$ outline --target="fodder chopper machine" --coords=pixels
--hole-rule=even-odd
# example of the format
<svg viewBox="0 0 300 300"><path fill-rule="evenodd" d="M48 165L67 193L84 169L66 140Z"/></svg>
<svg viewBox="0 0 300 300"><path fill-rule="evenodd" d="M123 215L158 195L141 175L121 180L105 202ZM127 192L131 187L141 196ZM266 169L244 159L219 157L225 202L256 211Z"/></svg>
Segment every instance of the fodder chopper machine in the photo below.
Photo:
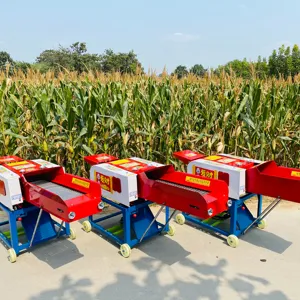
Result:
<svg viewBox="0 0 300 300"><path fill-rule="evenodd" d="M102 210L101 193L99 186L96 182L66 173L62 167L41 159L31 160L24 160L15 156L0 157L0 207L7 217L3 221L3 215L0 215L0 228L9 227L8 231L0 231L0 239L8 248L8 257L11 262L15 262L18 254L40 243L63 236L69 236L71 239L75 239L76 235L74 230L70 228L70 223L101 211ZM52 218L51 215L57 219Z"/></svg>
<svg viewBox="0 0 300 300"><path fill-rule="evenodd" d="M300 169L290 168L279 166L273 161L264 161L224 154L206 156L190 150L175 152L173 155L187 165L187 172L190 174L197 174L209 178L213 178L221 180L227 184L229 188L228 201L228 208L219 214L208 219L197 218L188 213L184 212L176 216L177 223L182 224L187 220L202 227L213 231L227 237L228 244L232 247L237 247L239 242L238 236L245 234L250 228L257 227L264 230L266 224L265 217L283 200L300 203L300 197L298 193L300 190ZM246 201L254 196L257 197L257 213L255 217L247 206ZM275 199L262 212L263 196L268 196ZM230 229L224 230L222 222L230 218Z"/></svg>
<svg viewBox="0 0 300 300"><path fill-rule="evenodd" d="M83 221L83 228L87 233L93 228L120 245L120 252L125 257L129 257L132 247L152 237L166 232L172 236L175 231L173 226L168 224L178 209L194 216L205 219L214 216L227 209L228 199L228 185L223 181L211 178L203 178L199 176L176 171L172 165L165 165L135 157L124 159L118 159L113 156L105 154L99 154L85 157L86 162L92 165L90 172L90 179L100 183L103 201L117 210L104 216L90 216L89 220ZM106 227L103 221L111 219L122 214L121 222L115 222L112 227ZM155 216L149 206L153 203L161 205ZM165 207L165 223L158 222L158 217ZM169 209L173 207L174 211L170 214Z"/></svg>

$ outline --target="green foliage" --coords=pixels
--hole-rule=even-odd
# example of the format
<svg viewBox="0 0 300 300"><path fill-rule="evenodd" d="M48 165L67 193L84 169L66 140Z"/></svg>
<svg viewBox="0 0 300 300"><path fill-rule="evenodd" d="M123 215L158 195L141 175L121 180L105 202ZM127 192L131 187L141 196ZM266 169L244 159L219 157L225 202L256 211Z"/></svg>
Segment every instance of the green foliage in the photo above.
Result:
<svg viewBox="0 0 300 300"><path fill-rule="evenodd" d="M87 53L87 48L85 43L76 42L68 48L61 47L57 50L44 50L37 59L37 64L36 68L42 71L54 70L56 72L67 70L70 71L76 71L79 73L90 71L99 71L107 73L117 72L124 73L135 74L138 69L142 70L141 64L138 60L136 55L132 50L128 53L115 53L110 49L105 51L103 55L93 54Z"/></svg>
<svg viewBox="0 0 300 300"><path fill-rule="evenodd" d="M110 49L105 50L104 54L91 54L87 52L87 47L85 43L77 42L66 48L60 46L58 50L52 49L43 51L37 58L35 64L31 64L24 62L14 62L8 53L4 51L0 52L0 70L6 69L7 75L12 75L14 71L20 70L26 73L30 67L41 72L54 71L56 76L59 72L70 71L74 71L81 73L92 71L97 71L107 73L111 73L118 72L122 74L139 74L144 73L143 68L136 55L133 50L127 53L120 52L116 53ZM269 77L282 77L286 78L290 76L294 77L300 73L300 51L298 45L294 45L292 49L283 45L279 49L273 51L268 60L259 56L257 62L249 63L246 59L242 60L236 59L218 67L209 72L219 76L223 73L225 73L246 79L250 79L256 76L261 79ZM200 64L196 64L189 69L185 66L181 65L177 66L172 75L176 75L178 79L185 77L190 73L198 77L202 77L209 71ZM9 69L6 67L9 63Z"/></svg>
<svg viewBox="0 0 300 300"><path fill-rule="evenodd" d="M291 66L292 72L291 70L292 76L293 76L297 75L300 71L300 51L298 45L294 45L293 50L292 48L291 60L292 68Z"/></svg>
<svg viewBox="0 0 300 300"><path fill-rule="evenodd" d="M14 62L10 55L8 55L10 54L4 51L0 51L0 69L1 69L5 68L6 64L11 64L11 66Z"/></svg>
<svg viewBox="0 0 300 300"><path fill-rule="evenodd" d="M270 76L274 76L278 78L282 75L285 79L289 76L293 76L297 75L300 71L300 51L298 46L296 45L295 44L291 52L290 47L285 48L284 44L278 49L278 51L274 50L272 54L269 58L269 74Z"/></svg>
<svg viewBox="0 0 300 300"><path fill-rule="evenodd" d="M42 52L36 60L39 65L40 63L40 70L45 71L50 70L54 70L55 72L67 70L72 71L76 71L80 73L84 71L93 70L99 70L100 64L100 56L96 54L91 54L87 53L86 43L76 43L72 44L69 48L65 48L60 46L58 50L46 50Z"/></svg>
<svg viewBox="0 0 300 300"><path fill-rule="evenodd" d="M294 45L292 52L290 47L285 47L283 44L278 50L274 50L270 56L268 60L259 56L257 62L251 63L244 59L243 61L239 60L234 60L230 62L223 66L219 66L215 71L214 69L214 74L219 75L224 71L228 74L234 74L238 77L241 77L245 79L250 79L255 75L262 79L269 77L275 77L279 78L281 76L285 78L289 76L294 76L300 74L300 51L298 46Z"/></svg>
<svg viewBox="0 0 300 300"><path fill-rule="evenodd" d="M200 64L196 64L190 69L190 73L191 73L197 76L202 77L206 74L207 70Z"/></svg>
<svg viewBox="0 0 300 300"><path fill-rule="evenodd" d="M233 72L237 77L241 77L245 79L247 79L251 78L251 66L249 62L245 59L241 61L236 59L228 63L223 67L225 71L227 74L231 74Z"/></svg>
<svg viewBox="0 0 300 300"><path fill-rule="evenodd" d="M21 61L15 61L14 64L14 69L16 70L20 70L25 74L27 74L27 71L33 67L33 65L29 63Z"/></svg>
<svg viewBox="0 0 300 300"><path fill-rule="evenodd" d="M188 71L187 67L182 65L180 65L175 68L177 69L175 69L173 74L176 75L178 79L180 79L188 75L189 72Z"/></svg>
<svg viewBox="0 0 300 300"><path fill-rule="evenodd" d="M132 50L128 53L114 53L113 50L109 49L105 51L105 52L101 57L101 71L105 72L106 73L119 72L122 74L127 73L131 74L135 74L139 68L143 72L141 64L138 60L136 55Z"/></svg>
<svg viewBox="0 0 300 300"><path fill-rule="evenodd" d="M31 85L20 81L11 82L5 79L0 85L0 155L11 154L19 155L25 158L45 158L65 166L67 171L87 176L82 157L88 154L104 152L121 157L136 156L164 163L178 163L171 155L175 151L186 149L193 149L209 154L223 152L264 160L274 159L280 164L292 167L300 167L300 104L299 100L300 88L299 83L289 83L285 81L266 82L261 80L243 81L239 79L231 78L208 82L200 79L179 81L168 77L157 79L140 76L127 81L119 81L109 80L105 83L93 82L88 80L74 81L60 81L58 85L52 82Z"/></svg>
<svg viewBox="0 0 300 300"><path fill-rule="evenodd" d="M254 66L256 74L260 79L266 79L269 75L269 66L267 61L265 57L262 61L261 56L259 56L257 61Z"/></svg>
<svg viewBox="0 0 300 300"><path fill-rule="evenodd" d="M11 58L10 54L4 51L0 51L0 71L4 71L9 75L13 74L12 73L12 70L14 63L13 59Z"/></svg>

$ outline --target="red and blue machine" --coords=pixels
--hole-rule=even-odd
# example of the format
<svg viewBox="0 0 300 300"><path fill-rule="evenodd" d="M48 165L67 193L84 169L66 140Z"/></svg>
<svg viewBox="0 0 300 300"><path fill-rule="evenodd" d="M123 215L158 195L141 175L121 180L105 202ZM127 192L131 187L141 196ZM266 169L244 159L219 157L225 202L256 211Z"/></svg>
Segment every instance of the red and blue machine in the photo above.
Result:
<svg viewBox="0 0 300 300"><path fill-rule="evenodd" d="M177 223L182 224L187 220L202 227L213 231L227 237L228 244L232 247L237 247L239 242L238 237L247 232L250 228L257 227L264 229L266 225L265 217L283 200L300 203L300 197L297 191L300 191L300 169L289 168L279 166L273 161L261 161L225 154L206 156L190 150L179 151L173 155L187 165L187 172L191 174L196 174L208 178L213 178L223 181L229 187L228 202L228 208L216 215L209 218L199 218L185 212L176 216ZM247 207L246 201L254 196L258 198L257 205L257 213L255 217ZM263 196L268 196L276 199L262 211ZM226 230L220 226L223 221L230 218L230 229Z"/></svg>
<svg viewBox="0 0 300 300"><path fill-rule="evenodd" d="M174 232L174 227L168 224L178 209L196 217L205 219L215 216L228 209L228 186L224 181L176 171L172 165L165 165L135 157L124 159L118 159L113 156L105 154L84 157L91 166L90 173L90 179L99 182L101 187L102 201L117 209L117 212L111 212L104 216L90 216L88 220L83 222L83 228L87 233L93 228L120 245L120 252L125 257L130 257L131 248L145 240L165 232L172 236ZM122 214L121 223L110 227L105 226L104 222ZM161 206L155 216L149 207L153 202ZM158 217L165 207L165 223L159 223ZM169 208L175 209L170 216Z"/></svg>
<svg viewBox="0 0 300 300"><path fill-rule="evenodd" d="M76 236L75 231L70 228L70 223L96 213L101 212L103 205L101 202L101 192L99 186L96 182L66 173L62 167L41 159L31 160L24 160L15 156L5 156L0 158L0 207L7 217L0 222L0 228L8 227L8 232L0 231L0 238L8 248L8 257L11 262L15 262L18 254L40 243L63 236L68 236L73 240ZM51 215L62 221L59 223L54 220Z"/></svg>

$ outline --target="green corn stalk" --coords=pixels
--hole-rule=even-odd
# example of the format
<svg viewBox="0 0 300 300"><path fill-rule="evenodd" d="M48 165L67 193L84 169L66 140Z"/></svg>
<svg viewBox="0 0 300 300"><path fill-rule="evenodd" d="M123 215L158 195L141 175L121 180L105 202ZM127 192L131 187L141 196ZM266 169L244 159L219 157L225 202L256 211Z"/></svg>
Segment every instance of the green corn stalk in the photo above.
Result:
<svg viewBox="0 0 300 300"><path fill-rule="evenodd" d="M190 78L183 81L168 77L158 78L145 76L133 77L119 77L109 76L92 79L88 77L76 78L64 74L59 81L48 74L49 80L41 75L36 75L36 79L14 80L8 84L6 78L0 85L0 154L17 154L26 158L44 158L65 166L67 171L77 174L87 174L83 160L84 155L103 152L121 157L136 156L165 163L173 163L178 167L182 166L171 156L174 151L192 149L208 154L223 152L260 159L275 159L279 164L300 168L300 86L298 82L287 82L280 80L263 80L255 79L247 81L228 76L209 80Z"/></svg>

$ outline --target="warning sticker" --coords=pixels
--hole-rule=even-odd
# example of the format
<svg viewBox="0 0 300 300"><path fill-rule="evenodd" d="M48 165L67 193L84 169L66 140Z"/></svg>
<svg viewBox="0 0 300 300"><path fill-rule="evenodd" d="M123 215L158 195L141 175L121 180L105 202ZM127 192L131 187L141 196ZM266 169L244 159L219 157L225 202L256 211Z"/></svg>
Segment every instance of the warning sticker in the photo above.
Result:
<svg viewBox="0 0 300 300"><path fill-rule="evenodd" d="M107 191L112 193L113 192L112 185L112 177L108 176L105 175L98 172L96 172L95 175L96 178L95 178L98 183L100 183L101 189L103 189Z"/></svg>
<svg viewBox="0 0 300 300"><path fill-rule="evenodd" d="M223 158L217 161L220 163L222 163L226 164L231 163L236 161L236 159L227 158Z"/></svg>
<svg viewBox="0 0 300 300"><path fill-rule="evenodd" d="M185 181L188 182L201 185L209 187L210 185L210 181L208 180L203 179L199 178L192 177L190 176L186 176L186 177Z"/></svg>
<svg viewBox="0 0 300 300"><path fill-rule="evenodd" d="M122 159L124 160L119 160L111 162L109 163L115 165L120 165L126 163L128 163L130 161L126 159Z"/></svg>
<svg viewBox="0 0 300 300"><path fill-rule="evenodd" d="M97 161L101 161L111 158L108 156L98 156L100 157L96 157Z"/></svg>
<svg viewBox="0 0 300 300"><path fill-rule="evenodd" d="M186 157L193 157L197 155L198 154L192 152L190 153L185 154Z"/></svg>
<svg viewBox="0 0 300 300"><path fill-rule="evenodd" d="M20 162L16 162L8 163L8 166L14 167L15 166L24 165L28 164L28 161L22 161Z"/></svg>
<svg viewBox="0 0 300 300"><path fill-rule="evenodd" d="M291 176L296 177L300 177L300 171L292 171L291 174Z"/></svg>
<svg viewBox="0 0 300 300"><path fill-rule="evenodd" d="M209 156L205 158L205 160L216 161L214 160L218 160L223 157L219 156Z"/></svg>
<svg viewBox="0 0 300 300"><path fill-rule="evenodd" d="M22 198L22 194L19 194L15 195L11 197L13 201L16 200L21 200Z"/></svg>
<svg viewBox="0 0 300 300"><path fill-rule="evenodd" d="M140 164L136 162L131 162L123 164L122 163L121 167L128 169L133 167L140 166Z"/></svg>
<svg viewBox="0 0 300 300"><path fill-rule="evenodd" d="M33 164L29 164L31 163L25 162L28 164L17 165L12 167L16 170L27 169L32 168L32 170L36 170L35 169L36 166Z"/></svg>
<svg viewBox="0 0 300 300"><path fill-rule="evenodd" d="M13 158L1 158L0 161L0 163L4 163L16 160Z"/></svg>
<svg viewBox="0 0 300 300"><path fill-rule="evenodd" d="M73 184L81 186L85 188L89 188L90 186L90 182L85 181L77 178L72 178L72 182Z"/></svg>
<svg viewBox="0 0 300 300"><path fill-rule="evenodd" d="M212 179L215 178L213 179L218 179L218 171L216 170L209 170L204 168L193 166L193 174Z"/></svg>

